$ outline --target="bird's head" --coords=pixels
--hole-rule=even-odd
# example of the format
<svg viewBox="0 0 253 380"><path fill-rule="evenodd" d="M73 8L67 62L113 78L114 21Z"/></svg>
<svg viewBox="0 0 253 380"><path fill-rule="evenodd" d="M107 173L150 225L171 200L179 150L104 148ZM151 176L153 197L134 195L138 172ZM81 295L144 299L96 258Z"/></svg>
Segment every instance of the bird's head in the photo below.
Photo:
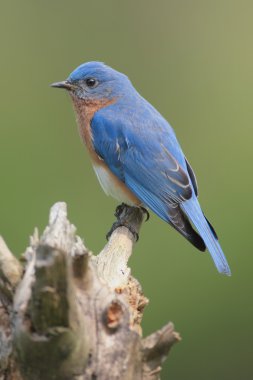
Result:
<svg viewBox="0 0 253 380"><path fill-rule="evenodd" d="M66 89L73 96L86 101L101 101L105 99L110 100L124 95L126 88L131 84L127 76L111 68L100 62L89 62L81 65L74 70L65 81L53 83L51 86L53 87Z"/></svg>

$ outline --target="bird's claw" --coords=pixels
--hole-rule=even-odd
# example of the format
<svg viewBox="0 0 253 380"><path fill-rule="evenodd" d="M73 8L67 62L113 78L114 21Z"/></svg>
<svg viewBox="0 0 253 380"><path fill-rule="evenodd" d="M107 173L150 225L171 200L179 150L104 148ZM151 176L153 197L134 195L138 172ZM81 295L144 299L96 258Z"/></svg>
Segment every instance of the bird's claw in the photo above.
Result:
<svg viewBox="0 0 253 380"><path fill-rule="evenodd" d="M112 226L110 230L107 234L106 237L107 240L109 240L112 234L117 228L121 227L125 227L132 233L136 243L139 239L139 235L135 229L129 224L126 222L116 221ZM117 208L116 211L117 213ZM120 207L119 205L118 207ZM116 214L115 216L117 216Z"/></svg>
<svg viewBox="0 0 253 380"><path fill-rule="evenodd" d="M114 231L119 227L125 227L132 233L135 240L137 242L139 238L138 230L133 226L135 223L134 224L131 216L129 219L129 212L130 210L130 213L133 208L136 210L135 217L135 219L139 213L139 217L140 219L140 214L139 210L141 210L142 214L147 216L146 217L146 222L149 218L149 213L146 208L142 207L143 206L138 207L133 207L128 205L124 203L120 204L122 205L117 206L117 207L114 214L117 219L117 220L112 226L111 230L107 233L106 238L108 241Z"/></svg>
<svg viewBox="0 0 253 380"><path fill-rule="evenodd" d="M145 222L146 222L150 219L150 215L147 209L141 206L140 208L145 215L146 215L146 219Z"/></svg>

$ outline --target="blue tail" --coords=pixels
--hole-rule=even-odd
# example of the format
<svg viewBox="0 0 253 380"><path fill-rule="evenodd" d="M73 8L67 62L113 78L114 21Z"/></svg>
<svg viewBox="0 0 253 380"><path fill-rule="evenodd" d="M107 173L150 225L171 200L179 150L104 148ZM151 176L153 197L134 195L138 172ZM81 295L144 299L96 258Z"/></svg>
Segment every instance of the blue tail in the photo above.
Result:
<svg viewBox="0 0 253 380"><path fill-rule="evenodd" d="M206 245L219 272L227 275L231 275L230 269L224 254L220 245L214 233L210 227L202 211L198 201L196 197L192 197L192 198L180 204L181 208L189 218L196 228L200 235L203 239Z"/></svg>

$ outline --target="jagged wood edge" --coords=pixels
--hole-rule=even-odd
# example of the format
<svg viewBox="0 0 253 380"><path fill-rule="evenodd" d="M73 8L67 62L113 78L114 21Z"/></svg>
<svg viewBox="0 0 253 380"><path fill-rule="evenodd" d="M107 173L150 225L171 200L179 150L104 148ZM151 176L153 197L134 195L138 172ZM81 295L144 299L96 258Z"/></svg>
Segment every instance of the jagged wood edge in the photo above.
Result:
<svg viewBox="0 0 253 380"><path fill-rule="evenodd" d="M40 321L39 312L36 319L36 303L31 302L32 290L36 293L33 286L36 272L40 272L43 267L43 260L49 256L55 256L55 263L64 251L71 252L71 256L65 257L65 273L69 279L73 274L74 281L70 280L69 288L76 289L80 294L84 291L88 293L92 283L105 283L113 295L109 301L105 321L108 328L113 329L117 328L117 319L122 311L127 311L126 315L130 312L130 328L136 335L136 341L133 360L138 357L142 362L142 368L139 372L140 379L159 379L160 366L166 357L172 344L179 340L179 335L175 332L172 324L168 324L162 329L141 341L138 337L141 333L140 323L144 307L147 303L138 281L133 278L127 265L128 260L131 255L135 239L131 232L125 227L117 228L113 233L108 243L101 253L96 257L91 256L83 245L81 239L75 236L75 228L67 221L66 204L58 203L51 209L49 226L45 231L40 241L37 236L31 239L31 247L26 251L27 265L25 275L15 296L15 303L16 313L27 310L28 304L37 329L43 334L48 327L51 333L56 333L55 326L48 326L50 319ZM49 286L44 293L44 299L50 300L52 308L54 305L52 291ZM126 216L129 221L136 211L129 209ZM72 241L68 248L65 237L72 234ZM143 217L140 213L136 229L140 228ZM16 323L16 341L18 336L17 331L22 330L23 326ZM64 223L57 223L52 232L52 227L57 219L64 220ZM87 374L93 369L88 365L85 370ZM86 363L85 356L83 351L81 362ZM17 267L16 259L9 266ZM18 263L19 273L22 273L22 266ZM78 314L76 304L71 308ZM24 283L30 291L24 292ZM18 281L12 283L14 290ZM20 320L24 322L25 313ZM52 267L58 268L58 264ZM135 215L133 221L137 220ZM37 259L34 252L37 252ZM47 313L49 318L51 313ZM21 345L21 350L25 348ZM132 379L128 375L127 379ZM45 247L47 251L45 255Z"/></svg>

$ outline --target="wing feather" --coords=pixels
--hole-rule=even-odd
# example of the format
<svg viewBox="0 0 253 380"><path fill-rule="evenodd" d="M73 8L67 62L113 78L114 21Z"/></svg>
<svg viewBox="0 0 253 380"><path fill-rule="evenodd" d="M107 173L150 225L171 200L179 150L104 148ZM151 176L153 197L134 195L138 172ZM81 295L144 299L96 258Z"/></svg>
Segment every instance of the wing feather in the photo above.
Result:
<svg viewBox="0 0 253 380"><path fill-rule="evenodd" d="M106 113L104 109L96 113L92 121L92 131L94 147L96 151L106 163L110 169L136 196L139 199L162 219L170 224L200 250L205 250L205 244L202 239L192 227L184 213L180 207L181 203L191 198L193 190L191 180L195 184L193 175L189 175L190 167L186 161L171 127L161 119L162 128L155 125L147 127L148 133L142 129L137 130L131 119L126 118L123 122L121 117L117 118L117 109L112 113Z"/></svg>
<svg viewBox="0 0 253 380"><path fill-rule="evenodd" d="M149 135L141 130L136 130L130 120L116 120L103 114L103 110L96 113L92 121L92 131L94 147L96 151L104 160L115 175L129 186L134 182L138 185L138 189L142 188L165 203L179 203L192 197L192 189L186 166L186 164L184 169L177 159L173 154L173 145L166 137L165 132L161 129L151 129ZM169 136L172 129L167 131L167 135Z"/></svg>

